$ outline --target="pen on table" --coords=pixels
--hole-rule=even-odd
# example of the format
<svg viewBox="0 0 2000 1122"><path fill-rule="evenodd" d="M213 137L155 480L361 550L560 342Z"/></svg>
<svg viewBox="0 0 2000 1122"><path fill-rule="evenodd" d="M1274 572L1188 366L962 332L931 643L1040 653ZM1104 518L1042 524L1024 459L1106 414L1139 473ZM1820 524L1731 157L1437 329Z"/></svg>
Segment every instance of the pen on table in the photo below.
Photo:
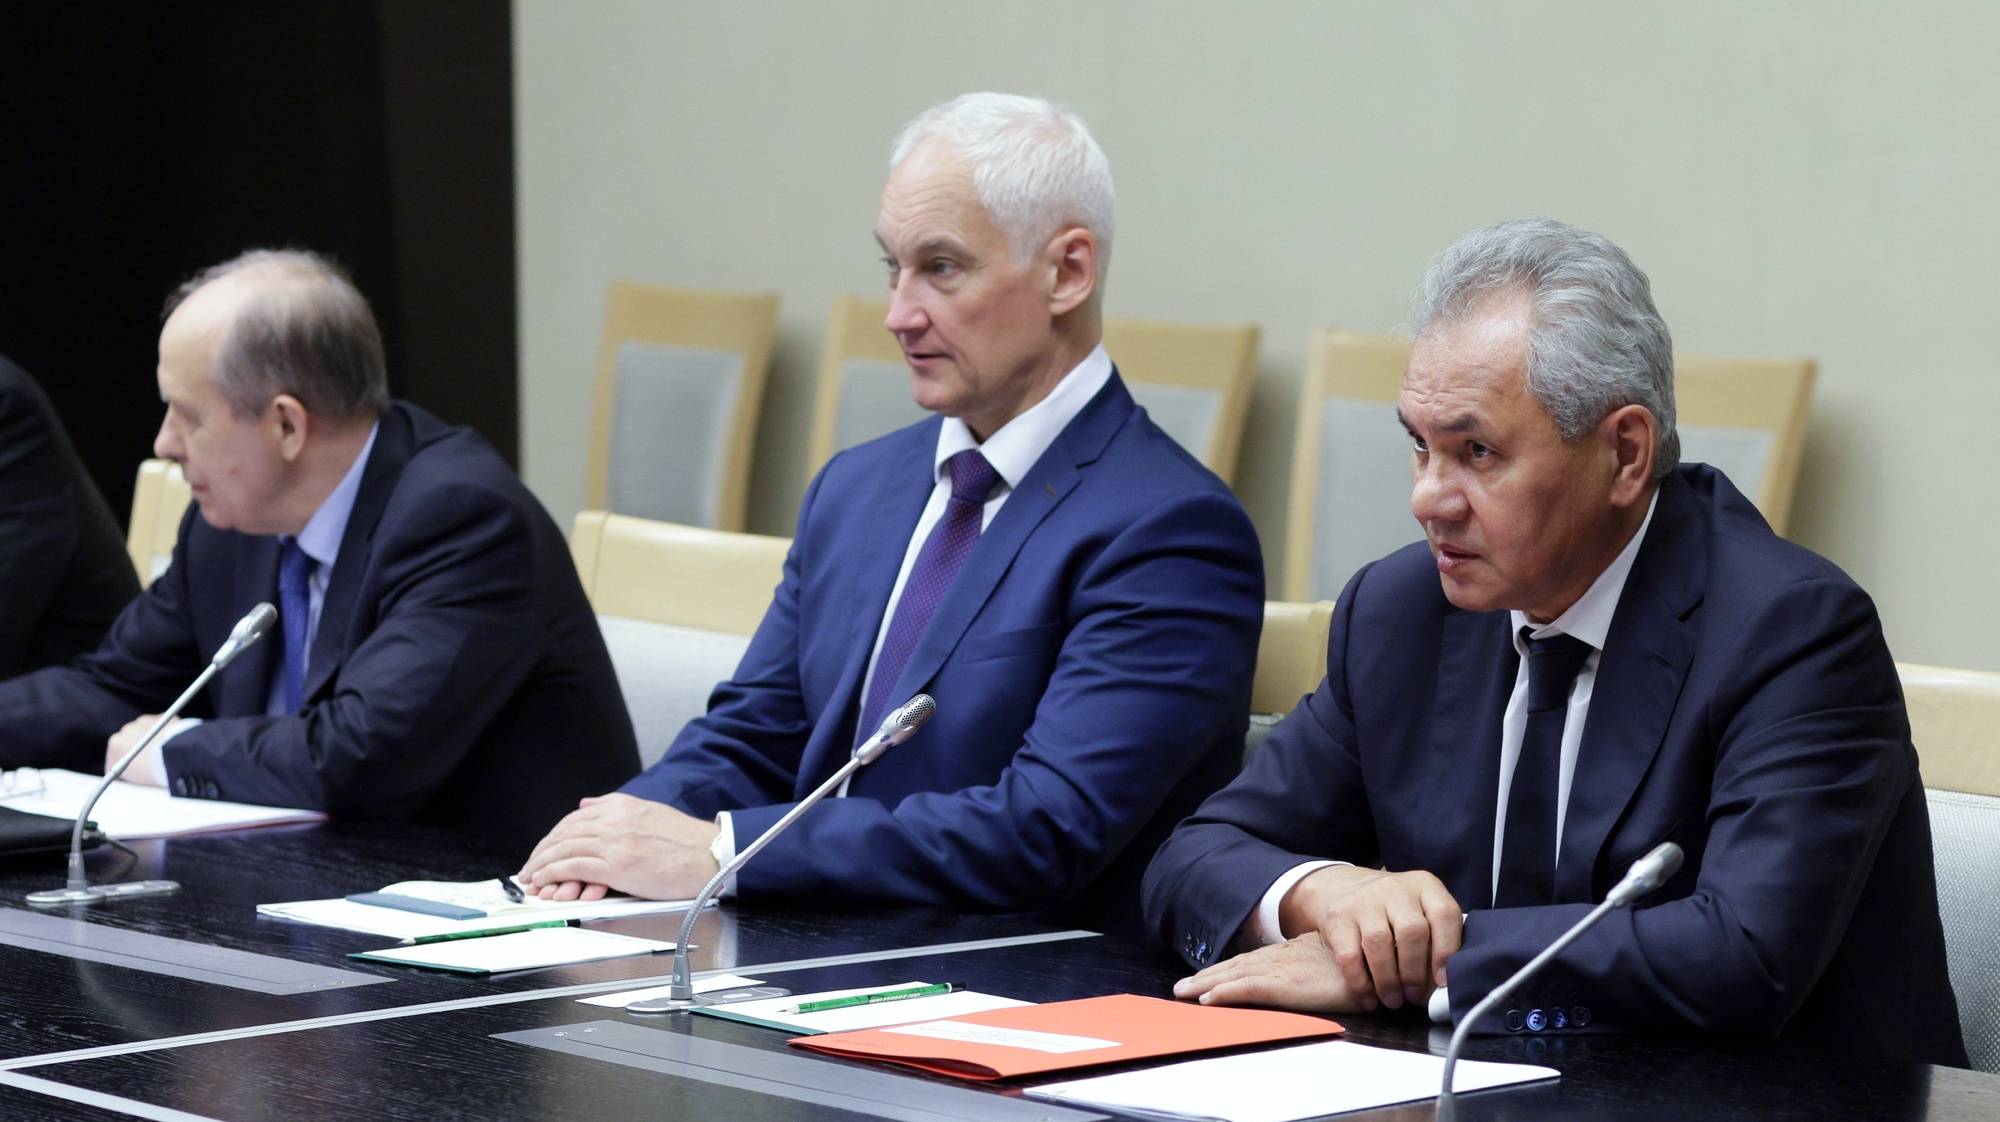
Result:
<svg viewBox="0 0 2000 1122"><path fill-rule="evenodd" d="M803 1014L915 998L939 995L959 991L962 987L955 983L945 983L920 986L804 1002L781 1008L777 1012L781 1014Z"/></svg>
<svg viewBox="0 0 2000 1122"><path fill-rule="evenodd" d="M505 894L510 901L517 904L525 902L523 891L511 876L504 875L497 878Z"/></svg>
<svg viewBox="0 0 2000 1122"><path fill-rule="evenodd" d="M400 945L420 945L448 941L511 934L537 929L576 926L581 922L573 919L553 919L537 922L494 928L403 938Z"/></svg>

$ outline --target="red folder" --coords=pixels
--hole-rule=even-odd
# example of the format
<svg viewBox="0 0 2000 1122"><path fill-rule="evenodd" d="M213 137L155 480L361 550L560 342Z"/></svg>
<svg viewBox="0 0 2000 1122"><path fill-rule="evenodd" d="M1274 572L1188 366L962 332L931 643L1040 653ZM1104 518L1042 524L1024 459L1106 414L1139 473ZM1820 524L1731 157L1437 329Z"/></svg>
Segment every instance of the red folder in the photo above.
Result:
<svg viewBox="0 0 2000 1122"><path fill-rule="evenodd" d="M1002 1009L914 1024L798 1037L787 1043L844 1057L883 1060L962 1079L996 1080L1255 1044L1333 1036L1344 1031L1338 1023L1321 1017L1254 1009L1216 1007L1131 995L1108 996Z"/></svg>

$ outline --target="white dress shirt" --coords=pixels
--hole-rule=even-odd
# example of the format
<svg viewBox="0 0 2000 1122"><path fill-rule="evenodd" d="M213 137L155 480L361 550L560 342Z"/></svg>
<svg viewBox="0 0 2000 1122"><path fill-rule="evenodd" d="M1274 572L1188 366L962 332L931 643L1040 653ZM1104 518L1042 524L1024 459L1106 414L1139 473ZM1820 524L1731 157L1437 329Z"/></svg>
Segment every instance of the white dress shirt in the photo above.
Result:
<svg viewBox="0 0 2000 1122"><path fill-rule="evenodd" d="M1558 776L1556 843L1558 853L1572 780L1594 688L1595 675L1617 605L1657 505L1657 492L1639 529L1579 599L1554 620L1536 626L1519 610L1510 610L1510 637L1519 658L1516 681L1503 714L1490 889L1497 891L1509 791L1526 729L1528 682L1527 648L1519 633L1526 626L1535 640L1562 633L1587 643L1592 650L1571 687L1561 741ZM1313 861L1294 866L1274 881L1245 925L1239 941L1254 946L1284 941L1278 912L1284 895L1302 878L1320 868L1347 862ZM1432 995L1429 1008L1433 1021L1449 1022L1449 1004L1442 987Z"/></svg>
<svg viewBox="0 0 2000 1122"><path fill-rule="evenodd" d="M1103 345L1098 346L1058 382L1048 395L980 442L960 418L944 417L933 458L934 488L910 536L902 562L884 611L858 696L866 699L874 677L876 664L909 576L928 537L947 510L952 491L946 461L963 450L978 449L1001 479L984 506L981 524L983 532L1034 464L1110 379L1114 368ZM720 832L710 852L724 866L737 852L730 813L725 811L716 815ZM875 731L857 728L856 749ZM723 894L733 895L734 885L729 884ZM846 796L847 783L835 794Z"/></svg>

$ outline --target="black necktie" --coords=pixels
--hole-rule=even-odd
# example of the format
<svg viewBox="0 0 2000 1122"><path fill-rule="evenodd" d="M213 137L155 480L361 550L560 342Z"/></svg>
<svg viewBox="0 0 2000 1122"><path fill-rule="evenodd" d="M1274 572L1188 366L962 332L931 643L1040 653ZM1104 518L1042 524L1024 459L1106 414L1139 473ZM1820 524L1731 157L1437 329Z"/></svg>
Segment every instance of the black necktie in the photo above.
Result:
<svg viewBox="0 0 2000 1122"><path fill-rule="evenodd" d="M1587 643L1562 633L1537 640L1529 638L1529 627L1519 633L1528 648L1528 711L1520 751L1509 788L1499 876L1493 902L1496 908L1552 904L1557 863L1556 826L1561 744L1571 686L1592 650Z"/></svg>

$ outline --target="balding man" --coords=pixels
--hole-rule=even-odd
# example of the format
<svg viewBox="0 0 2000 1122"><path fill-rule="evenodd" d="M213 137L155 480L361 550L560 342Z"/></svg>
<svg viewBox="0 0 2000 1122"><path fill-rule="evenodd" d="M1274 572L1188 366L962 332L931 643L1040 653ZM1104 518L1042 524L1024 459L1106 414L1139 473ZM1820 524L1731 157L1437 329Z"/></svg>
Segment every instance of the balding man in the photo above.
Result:
<svg viewBox="0 0 2000 1122"><path fill-rule="evenodd" d="M1255 534L1235 497L1137 409L1100 342L1102 283L1113 223L1109 165L1080 120L1037 99L974 93L930 109L896 140L875 228L889 276L888 329L903 346L916 402L940 415L835 456L807 489L781 585L737 672L645 775L567 818L540 846L524 872L547 896L616 889L665 898L687 896L835 770L893 707L921 690L936 696L938 713L912 740L856 773L844 794L815 806L739 875L740 897L905 902L998 911L1051 910L1097 926L1136 927L1138 874L1170 824L1233 774L1241 751L1262 608L1262 568Z"/></svg>
<svg viewBox="0 0 2000 1122"><path fill-rule="evenodd" d="M1412 511L1427 538L1361 569L1340 594L1325 681L1272 734L1240 778L1179 827L1146 875L1148 920L1200 971L1175 987L1181 997L1345 1011L1430 1005L1434 1018L1457 1019L1590 910L1644 853L1671 840L1687 854L1678 875L1636 909L1612 914L1522 987L1480 1032L1684 1030L1800 1039L1841 1052L1965 1065L1939 922L1926 805L1896 673L1870 599L1834 565L1777 537L1741 493L1711 467L1677 464L1671 341L1641 270L1603 236L1544 219L1478 229L1442 254L1426 278L1397 411L1411 439Z"/></svg>
<svg viewBox="0 0 2000 1122"><path fill-rule="evenodd" d="M173 294L159 342L158 390L167 407L154 451L182 465L197 507L184 520L170 569L121 615L100 649L76 662L0 684L0 763L97 770L118 759L202 668L241 615L262 600L278 605L281 625L218 675L192 706L201 717L179 721L126 772L126 779L166 786L177 794L437 823L517 846L535 839L580 797L637 771L635 743L606 650L558 529L497 454L476 435L388 397L381 338L366 301L334 266L309 252L254 251L203 272Z"/></svg>

